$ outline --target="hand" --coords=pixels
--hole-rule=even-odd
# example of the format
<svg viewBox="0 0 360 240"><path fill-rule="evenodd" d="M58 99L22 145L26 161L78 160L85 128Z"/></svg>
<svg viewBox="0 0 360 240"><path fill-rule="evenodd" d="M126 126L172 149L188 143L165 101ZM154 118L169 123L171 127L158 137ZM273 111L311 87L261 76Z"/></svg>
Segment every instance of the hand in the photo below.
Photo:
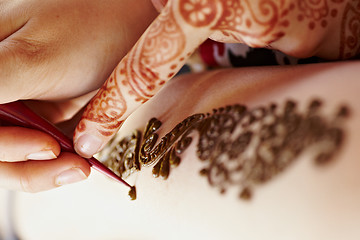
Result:
<svg viewBox="0 0 360 240"><path fill-rule="evenodd" d="M42 100L29 102L33 109L53 122L59 122L71 118L95 94L91 93L100 87L115 66L157 14L151 3L147 0L108 0L104 1L88 0L58 0L42 1L38 0L22 1L0 0L0 104L21 99ZM11 189L36 192L45 190L86 178L90 172L89 164L83 159L75 154L61 153L59 145L53 138L41 132L24 128L0 126L0 186ZM68 173L59 179L60 173Z"/></svg>
<svg viewBox="0 0 360 240"><path fill-rule="evenodd" d="M126 117L142 104L153 96L182 66L186 60L199 45L209 37L217 41L232 42L242 42L254 47L265 47L277 49L295 57L303 57L316 56L332 59L353 57L358 53L360 39L356 29L360 15L359 6L350 0L322 0L314 2L303 0L299 1L291 0L261 0L255 1L245 0L170 0L156 20L149 27L129 53L123 58L105 84L87 107L74 135L75 150L82 156L89 157L100 150L119 128ZM165 0L153 0L155 6L160 6Z"/></svg>

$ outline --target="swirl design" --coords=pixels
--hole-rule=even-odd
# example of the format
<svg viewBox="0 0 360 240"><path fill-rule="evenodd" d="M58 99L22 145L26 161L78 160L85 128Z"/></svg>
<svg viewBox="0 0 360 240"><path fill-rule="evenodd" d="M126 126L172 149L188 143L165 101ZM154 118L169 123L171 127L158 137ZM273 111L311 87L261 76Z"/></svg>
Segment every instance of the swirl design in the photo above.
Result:
<svg viewBox="0 0 360 240"><path fill-rule="evenodd" d="M326 117L321 114L321 100L312 100L305 112L298 112L295 101L287 101L281 108L274 104L248 110L244 105L235 105L217 109L211 114L198 114L188 117L162 138L156 146L158 136L156 132L161 126L161 122L154 118L150 120L144 132L143 140L139 137L126 138L117 144L113 144L109 147L111 154L104 155L107 165L120 173L120 175L139 169L138 162L143 166L153 166L153 173L154 177L168 178L172 168L176 167L181 163L180 155L189 147L193 140L191 135L195 130L199 135L196 153L198 158L203 164L200 174L207 178L209 184L218 189L221 193L225 193L227 189L234 186L240 189L239 198L248 199L252 196L252 190L256 185L265 183L277 176L294 163L303 152L310 151L317 165L321 166L331 160L343 144L344 133L342 129L343 120L348 116L349 112L347 106L341 106L332 117ZM130 138L132 142L124 145L125 140ZM139 143L136 144L132 141L136 138Z"/></svg>
<svg viewBox="0 0 360 240"><path fill-rule="evenodd" d="M107 136L111 136L115 129L119 128L122 123L119 119L125 113L127 108L126 105L125 100L121 92L116 80L116 75L112 74L105 84L102 87L96 95L87 106L82 117L83 121L83 119L99 123L101 123L101 129L97 129L102 135ZM86 129L85 124L81 121L77 128L80 133ZM97 111L92 111L92 109L97 109Z"/></svg>
<svg viewBox="0 0 360 240"><path fill-rule="evenodd" d="M347 4L344 12L344 16L342 22L342 27L341 38L339 58L341 59L354 57L360 53L360 3L358 6L349 4Z"/></svg>

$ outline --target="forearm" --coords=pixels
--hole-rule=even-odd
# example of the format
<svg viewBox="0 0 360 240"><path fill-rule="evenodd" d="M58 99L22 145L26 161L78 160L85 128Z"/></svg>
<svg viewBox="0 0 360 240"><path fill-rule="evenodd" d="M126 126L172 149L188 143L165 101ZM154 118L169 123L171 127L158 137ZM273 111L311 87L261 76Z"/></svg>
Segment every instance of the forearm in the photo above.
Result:
<svg viewBox="0 0 360 240"><path fill-rule="evenodd" d="M357 227L349 223L358 222L358 204L360 197L358 186L360 180L358 172L359 164L357 160L360 129L358 124L360 107L358 93L359 86L358 75L359 62L345 62L341 63L308 65L292 67L271 67L224 70L197 75L185 75L167 84L161 92L135 112L124 124L119 133L119 140L132 134L135 129L143 133L147 123L153 116L161 121L162 125L157 132L160 138L169 132L184 119L196 113L211 113L212 109L239 104L247 107L248 111L252 111L257 107L267 107L272 103L277 104L279 110L283 109L287 100L293 100L297 105L296 113L304 120L308 121L307 108L309 102L314 99L322 100L323 105L317 115L329 131L334 124L333 120L340 106L347 106L351 114L336 125L344 134L343 142L335 148L334 155L328 163L323 165L315 165L315 156L312 152L319 142L315 141L312 145L306 145L292 163L271 179L260 184L255 184L250 199L238 198L243 186L219 181L227 186L223 195L213 177L198 173L209 163L208 159L200 160L197 156L199 139L197 130L191 133L192 141L183 153L179 154L181 161L178 166L171 169L167 180L152 177L153 166L142 166L142 170L128 179L136 184L138 192L138 199L131 203L126 196L127 189L96 174L86 183L56 192L31 197L22 195L18 202L17 227L24 239L39 239L39 232L47 239L62 227L60 238L94 238L111 239L119 237L128 238L168 239L179 239L201 237L209 239L218 239L222 237L228 239L261 239L265 237L271 239L337 239L345 234L351 239L357 239L349 233L359 235ZM52 219L53 228L44 229L42 224L35 226L31 223L39 212L49 215L45 219ZM97 233L87 227L96 221ZM76 224L78 232L65 231ZM102 210L96 209L89 213L89 208L102 205ZM55 201L57 208L46 207L46 200L50 207ZM241 160L240 155L235 155L234 162ZM69 211L68 205L77 206ZM305 129L303 134L313 134ZM259 133L254 129L254 135L259 137ZM53 210L46 214L44 208ZM284 116L280 110L279 119ZM106 219L97 223L97 219ZM282 128L277 121L277 127ZM67 220L61 220L60 216Z"/></svg>

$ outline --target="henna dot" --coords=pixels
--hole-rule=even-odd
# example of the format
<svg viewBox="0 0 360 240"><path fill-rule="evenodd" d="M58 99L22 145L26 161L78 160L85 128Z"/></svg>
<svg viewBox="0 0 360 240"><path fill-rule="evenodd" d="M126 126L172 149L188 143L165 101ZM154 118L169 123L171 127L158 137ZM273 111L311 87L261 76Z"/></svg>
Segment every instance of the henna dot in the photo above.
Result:
<svg viewBox="0 0 360 240"><path fill-rule="evenodd" d="M182 57L178 60L181 62L185 60L185 59L186 58Z"/></svg>
<svg viewBox="0 0 360 240"><path fill-rule="evenodd" d="M315 23L314 22L310 22L308 26L310 30L313 30L315 27Z"/></svg>
<svg viewBox="0 0 360 240"><path fill-rule="evenodd" d="M154 85L151 85L147 86L147 89L150 90L154 90L155 88L155 86Z"/></svg>
<svg viewBox="0 0 360 240"><path fill-rule="evenodd" d="M247 19L246 20L245 22L247 27L250 28L252 24L251 20Z"/></svg>
<svg viewBox="0 0 360 240"><path fill-rule="evenodd" d="M177 66L178 65L174 64L170 66L170 69L174 70Z"/></svg>
<svg viewBox="0 0 360 240"><path fill-rule="evenodd" d="M295 4L291 3L289 7L289 10L293 10L295 8Z"/></svg>
<svg viewBox="0 0 360 240"><path fill-rule="evenodd" d="M324 20L321 22L321 26L325 28L327 26L327 22L328 21Z"/></svg>
<svg viewBox="0 0 360 240"><path fill-rule="evenodd" d="M240 194L239 197L244 200L250 200L252 196L251 191L249 188L244 188Z"/></svg>
<svg viewBox="0 0 360 240"><path fill-rule="evenodd" d="M287 15L288 14L288 10L284 10L281 15L283 17Z"/></svg>
<svg viewBox="0 0 360 240"><path fill-rule="evenodd" d="M298 15L297 17L298 21L303 21L304 17L303 15Z"/></svg>
<svg viewBox="0 0 360 240"><path fill-rule="evenodd" d="M164 85L165 83L165 81L162 81L158 84L160 85Z"/></svg>
<svg viewBox="0 0 360 240"><path fill-rule="evenodd" d="M120 74L125 74L125 69L123 68L121 69L120 70Z"/></svg>
<svg viewBox="0 0 360 240"><path fill-rule="evenodd" d="M286 20L281 23L283 25L281 26L288 27L289 26L289 22L290 21Z"/></svg>
<svg viewBox="0 0 360 240"><path fill-rule="evenodd" d="M174 76L175 73L169 73L168 76L168 78L172 78L170 77Z"/></svg>
<svg viewBox="0 0 360 240"><path fill-rule="evenodd" d="M191 51L190 53L189 51L186 55L187 57L188 55L188 57L192 55Z"/></svg>
<svg viewBox="0 0 360 240"><path fill-rule="evenodd" d="M338 13L337 9L332 9L330 14L332 17L336 17L337 15L337 11Z"/></svg>
<svg viewBox="0 0 360 240"><path fill-rule="evenodd" d="M124 81L121 81L122 85L126 86L128 82L126 80L122 80Z"/></svg>

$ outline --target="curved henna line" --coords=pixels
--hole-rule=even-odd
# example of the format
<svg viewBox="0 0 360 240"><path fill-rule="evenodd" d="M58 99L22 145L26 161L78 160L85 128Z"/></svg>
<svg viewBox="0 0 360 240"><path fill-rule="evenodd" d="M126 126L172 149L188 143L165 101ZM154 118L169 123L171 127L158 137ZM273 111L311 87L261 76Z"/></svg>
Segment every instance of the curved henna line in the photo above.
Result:
<svg viewBox="0 0 360 240"><path fill-rule="evenodd" d="M122 123L119 119L126 111L127 107L126 106L125 100L117 84L115 70L93 99L90 102L87 106L78 125L76 129L78 132L82 132L86 130L86 125L84 122L84 120L100 123L103 129L97 129L101 134L105 136L111 136L114 132L113 130L118 128ZM96 109L96 111L93 110Z"/></svg>
<svg viewBox="0 0 360 240"><path fill-rule="evenodd" d="M211 114L199 114L188 117L177 125L156 144L158 137L156 133L161 126L161 122L154 118L149 121L144 131L143 141L139 132L123 139L110 150L106 162L109 167L118 172L122 177L140 169L140 165L148 166L153 165L153 176L167 179L172 168L178 166L181 161L179 156L190 146L193 137L191 135L195 130L199 135L196 151L198 159L203 162L203 168L199 173L207 179L209 184L219 189L221 193L225 193L228 188L234 185L240 187L239 197L243 199L250 199L252 195L252 188L256 185L265 183L275 177L296 161L302 152L312 149L315 163L320 166L330 161L342 146L344 137L342 126L344 119L350 115L347 106L342 106L331 116L324 116L321 112L321 101L314 99L308 106L306 111L299 111L294 101L288 101L279 109L276 104L249 109L241 105L235 105L217 109Z"/></svg>
<svg viewBox="0 0 360 240"><path fill-rule="evenodd" d="M357 5L348 3L345 7L341 25L340 40L339 58L342 59L353 57L360 54L360 3Z"/></svg>

